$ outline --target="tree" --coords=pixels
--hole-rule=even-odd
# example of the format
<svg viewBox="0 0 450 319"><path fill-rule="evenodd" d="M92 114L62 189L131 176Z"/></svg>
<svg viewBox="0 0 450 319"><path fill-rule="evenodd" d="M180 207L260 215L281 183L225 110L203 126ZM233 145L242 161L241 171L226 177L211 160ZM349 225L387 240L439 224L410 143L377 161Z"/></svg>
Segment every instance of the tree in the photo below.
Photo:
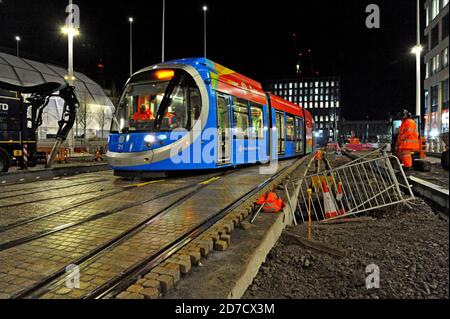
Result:
<svg viewBox="0 0 450 319"><path fill-rule="evenodd" d="M93 118L92 106L87 104L86 99L81 99L80 101L80 105L77 111L76 120L76 133L78 136L78 127L80 126L83 132L83 137L84 141L86 141L87 133L87 128L88 126L91 122Z"/></svg>
<svg viewBox="0 0 450 319"><path fill-rule="evenodd" d="M99 107L99 110L95 113L96 119L100 127L101 131L101 137L103 140L104 136L104 128L107 123L112 119L110 112L109 113L106 107Z"/></svg>

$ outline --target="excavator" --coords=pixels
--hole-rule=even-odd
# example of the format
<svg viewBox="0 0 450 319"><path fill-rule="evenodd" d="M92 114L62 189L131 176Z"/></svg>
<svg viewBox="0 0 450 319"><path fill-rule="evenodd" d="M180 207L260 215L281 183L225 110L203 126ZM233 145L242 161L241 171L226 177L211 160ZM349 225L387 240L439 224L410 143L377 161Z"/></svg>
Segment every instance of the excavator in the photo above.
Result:
<svg viewBox="0 0 450 319"><path fill-rule="evenodd" d="M63 85L55 82L50 82L34 86L20 86L5 82L0 81L0 172L7 172L14 163L22 169L26 169L30 167L35 167L37 163L37 130L42 124L42 113L52 97L61 97L64 101L64 105L60 120L58 122L59 129L56 135L56 140L46 164L46 167L51 168L54 160L61 144L66 140L70 131L75 123L77 110L79 106L79 102L74 92L75 88L67 84Z"/></svg>

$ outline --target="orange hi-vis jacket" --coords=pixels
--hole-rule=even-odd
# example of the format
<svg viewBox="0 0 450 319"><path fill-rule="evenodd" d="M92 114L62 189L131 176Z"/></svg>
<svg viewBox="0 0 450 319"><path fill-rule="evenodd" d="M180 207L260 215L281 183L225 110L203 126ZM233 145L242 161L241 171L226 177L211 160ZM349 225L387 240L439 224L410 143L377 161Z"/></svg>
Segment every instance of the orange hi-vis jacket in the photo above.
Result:
<svg viewBox="0 0 450 319"><path fill-rule="evenodd" d="M417 126L415 121L411 119L406 119L402 124L400 128L397 143L399 150L410 150L412 151L419 150L420 146L420 142L419 137Z"/></svg>
<svg viewBox="0 0 450 319"><path fill-rule="evenodd" d="M282 199L278 198L277 194L273 192L264 195L260 197L257 203L259 205L264 205L262 210L266 213L276 213L281 212L285 206L285 204Z"/></svg>

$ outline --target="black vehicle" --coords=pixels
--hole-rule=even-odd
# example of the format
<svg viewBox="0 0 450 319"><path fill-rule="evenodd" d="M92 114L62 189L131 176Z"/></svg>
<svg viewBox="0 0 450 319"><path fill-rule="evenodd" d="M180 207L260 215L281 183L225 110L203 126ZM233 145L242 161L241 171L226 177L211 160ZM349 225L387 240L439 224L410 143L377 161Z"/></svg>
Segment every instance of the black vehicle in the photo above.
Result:
<svg viewBox="0 0 450 319"><path fill-rule="evenodd" d="M59 123L59 130L56 137L59 144L66 140L69 132L74 125L76 114L76 110L79 104L74 92L74 88L70 86L52 82L30 87L18 86L0 81L0 172L7 172L11 166L16 163L23 169L36 166L37 160L37 130L42 124L42 115L44 108L48 105L49 99L53 96L60 96L65 102L62 117ZM24 95L29 96L24 99ZM58 95L54 94L59 91Z"/></svg>

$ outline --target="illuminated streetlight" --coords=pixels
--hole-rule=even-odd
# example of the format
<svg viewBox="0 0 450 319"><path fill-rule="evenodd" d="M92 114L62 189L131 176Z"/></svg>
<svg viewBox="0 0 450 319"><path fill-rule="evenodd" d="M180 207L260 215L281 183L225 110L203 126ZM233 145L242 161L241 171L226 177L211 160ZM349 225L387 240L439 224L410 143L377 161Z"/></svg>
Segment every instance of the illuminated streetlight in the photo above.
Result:
<svg viewBox="0 0 450 319"><path fill-rule="evenodd" d="M72 36L70 37L75 37L80 35L80 31L76 28L68 26L65 26L61 28L61 32L65 35Z"/></svg>
<svg viewBox="0 0 450 319"><path fill-rule="evenodd" d="M133 72L133 29L132 27L134 22L134 18L132 17L131 17L128 19L130 24L130 77L132 76Z"/></svg>
<svg viewBox="0 0 450 319"><path fill-rule="evenodd" d="M22 39L18 36L15 36L15 38L17 45L17 57L19 57L19 44L21 40Z"/></svg>
<svg viewBox="0 0 450 319"><path fill-rule="evenodd" d="M412 55L413 54L420 55L423 50L423 47L420 45L416 46L418 45L414 46L411 50Z"/></svg>
<svg viewBox="0 0 450 319"><path fill-rule="evenodd" d="M205 59L207 55L207 19L206 15L208 10L208 8L205 4L202 9L203 9L204 15L204 55Z"/></svg>
<svg viewBox="0 0 450 319"><path fill-rule="evenodd" d="M165 11L166 9L165 4L165 0L163 0L162 13L162 62L165 62Z"/></svg>
<svg viewBox="0 0 450 319"><path fill-rule="evenodd" d="M74 73L74 58L73 54L74 38L75 37L80 35L79 26L79 21L74 22L74 16L68 15L72 18L66 20L66 24L61 29L62 33L67 36L68 40L68 74L65 79L71 87L74 85L75 78ZM69 148L73 153L75 143L74 138L74 133L72 128L69 134ZM73 5L73 0L69 0L68 12L74 12L76 6ZM47 167L51 167L52 160L49 160Z"/></svg>
<svg viewBox="0 0 450 319"><path fill-rule="evenodd" d="M420 0L417 0L416 4L417 8L417 41L416 45L413 49L413 53L416 54L416 115L420 117L421 115L421 53L423 49L421 45L421 38L420 19L420 15L421 9L420 4Z"/></svg>

